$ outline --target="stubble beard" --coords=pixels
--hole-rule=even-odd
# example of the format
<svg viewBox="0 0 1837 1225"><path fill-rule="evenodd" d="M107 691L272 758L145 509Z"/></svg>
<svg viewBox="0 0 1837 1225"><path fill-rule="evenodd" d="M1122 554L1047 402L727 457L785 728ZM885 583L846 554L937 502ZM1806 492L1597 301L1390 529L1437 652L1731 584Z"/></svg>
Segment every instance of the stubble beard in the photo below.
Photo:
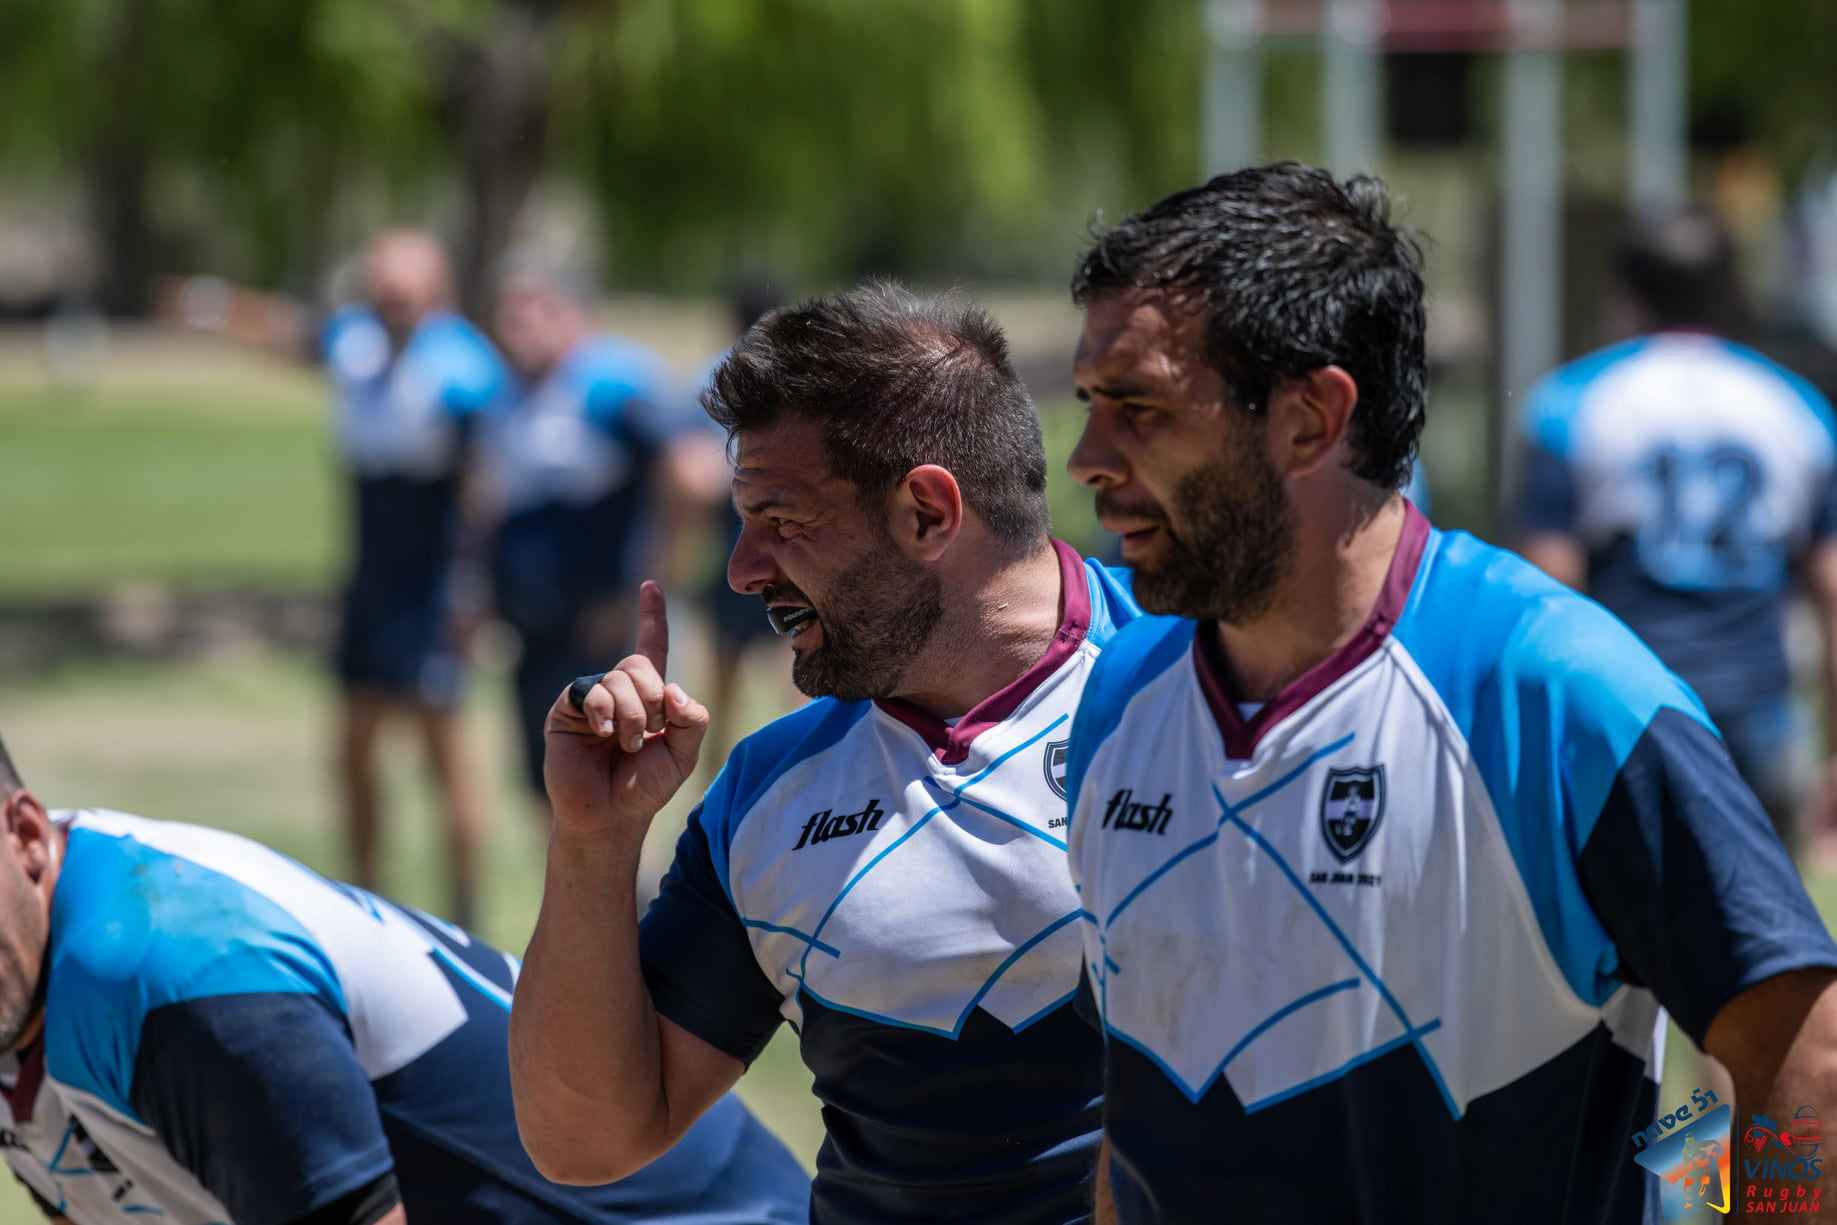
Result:
<svg viewBox="0 0 1837 1225"><path fill-rule="evenodd" d="M1162 512L1160 525L1167 544L1152 568L1137 568L1132 590L1145 612L1244 625L1271 610L1293 566L1295 529L1294 513L1279 475L1260 453L1246 448L1244 460L1220 458L1185 475L1174 488L1172 515Z"/></svg>
<svg viewBox="0 0 1837 1225"><path fill-rule="evenodd" d="M911 665L932 640L944 615L942 580L927 567L904 556L889 538L883 538L857 563L847 568L839 585L817 609L823 638L820 646L795 652L792 670L793 685L806 696L851 701L882 699L895 694Z"/></svg>

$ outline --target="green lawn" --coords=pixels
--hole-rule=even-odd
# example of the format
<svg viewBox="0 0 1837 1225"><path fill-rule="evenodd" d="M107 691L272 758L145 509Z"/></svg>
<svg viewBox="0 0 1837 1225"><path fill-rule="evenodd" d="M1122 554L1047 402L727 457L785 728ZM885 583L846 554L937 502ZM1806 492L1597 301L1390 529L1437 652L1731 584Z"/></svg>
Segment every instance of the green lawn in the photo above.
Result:
<svg viewBox="0 0 1837 1225"><path fill-rule="evenodd" d="M0 598L86 593L127 580L217 586L281 584L292 587L325 585L332 577L339 510L324 421L316 398L304 404L292 379L277 379L253 387L254 399L229 413L218 392L99 393L74 401L28 390L0 390Z"/></svg>

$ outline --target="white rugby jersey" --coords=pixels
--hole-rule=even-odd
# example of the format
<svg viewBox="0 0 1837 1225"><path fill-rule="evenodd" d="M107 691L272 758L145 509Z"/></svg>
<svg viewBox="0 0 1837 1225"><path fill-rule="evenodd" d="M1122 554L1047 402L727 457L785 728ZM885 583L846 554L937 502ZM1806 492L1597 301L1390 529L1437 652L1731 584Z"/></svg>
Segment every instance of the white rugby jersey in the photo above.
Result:
<svg viewBox="0 0 1837 1225"><path fill-rule="evenodd" d="M1825 398L1802 379L1749 349L1703 333L1666 332L1618 344L1562 367L1534 388L1525 408L1526 467L1517 525L1522 532L1557 532L1576 537L1588 552L1587 592L1626 622L1685 680L1719 720L1732 720L1790 688L1782 621L1794 565L1814 543L1837 534L1837 423Z"/></svg>
<svg viewBox="0 0 1837 1225"><path fill-rule="evenodd" d="M221 831L100 811L57 814L67 841L53 899L42 1038L22 1054L0 1055L0 1152L46 1208L81 1225L155 1219L182 1225L289 1225L392 1177L410 1221L528 1223L664 1221L698 1225L792 1225L805 1219L807 1184L794 1159L734 1099L723 1099L674 1149L630 1178L603 1188L564 1188L543 1180L522 1150L512 1113L507 1060L508 1013L518 962L445 923L323 878L268 848Z"/></svg>
<svg viewBox="0 0 1837 1225"><path fill-rule="evenodd" d="M1098 1109L1101 1045L1071 1007L1080 975L1079 908L1065 864L1063 773L1071 718L1101 646L1135 609L1113 574L1055 543L1062 566L1062 623L1050 651L1025 675L949 727L901 703L816 701L740 743L691 819L672 868L640 931L645 973L659 1011L718 1048L750 1062L784 1019L797 1029L828 1127L812 1198L813 1219L822 1222L1067 1222L1088 1220Z"/></svg>
<svg viewBox="0 0 1837 1225"><path fill-rule="evenodd" d="M1360 634L1245 721L1226 691L1215 632L1185 619L1141 618L1114 639L1089 686L1070 743L1071 863L1081 894L1090 1008L1108 1036L1105 1119L1122 1222L1617 1223L1643 1222L1658 1203L1652 1179L1634 1163L1631 1135L1652 1122L1664 1003L1698 1042L1719 1009L1745 988L1789 968L1837 964L1837 955L1793 868L1692 695L1612 616L1513 557L1461 534L1437 534L1411 509L1383 594Z"/></svg>

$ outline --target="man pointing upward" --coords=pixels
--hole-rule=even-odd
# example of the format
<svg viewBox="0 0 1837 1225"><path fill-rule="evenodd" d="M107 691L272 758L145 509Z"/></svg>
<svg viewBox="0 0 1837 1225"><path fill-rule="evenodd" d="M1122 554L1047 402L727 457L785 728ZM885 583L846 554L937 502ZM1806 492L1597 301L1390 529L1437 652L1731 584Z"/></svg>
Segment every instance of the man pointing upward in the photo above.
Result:
<svg viewBox="0 0 1837 1225"><path fill-rule="evenodd" d="M758 596L793 639L795 683L817 700L741 742L690 819L658 901L634 924L636 861L648 822L693 770L708 714L666 677L662 592L644 588L639 651L594 685L579 712L564 697L550 713L546 775L556 818L543 909L516 996L511 1053L519 1122L529 1153L549 1177L586 1183L616 1177L664 1148L733 1083L786 1019L796 1027L828 1128L810 1203L815 1222L980 1222L1043 1225L1088 1221L1097 1128L1100 1042L1071 1008L1079 977L1078 906L1065 860L1063 778L1070 717L1101 644L1135 611L1114 576L1047 536L1044 454L1037 417L994 324L982 312L882 285L768 314L717 369L706 404L735 446L734 500L745 524L728 566L731 586Z"/></svg>

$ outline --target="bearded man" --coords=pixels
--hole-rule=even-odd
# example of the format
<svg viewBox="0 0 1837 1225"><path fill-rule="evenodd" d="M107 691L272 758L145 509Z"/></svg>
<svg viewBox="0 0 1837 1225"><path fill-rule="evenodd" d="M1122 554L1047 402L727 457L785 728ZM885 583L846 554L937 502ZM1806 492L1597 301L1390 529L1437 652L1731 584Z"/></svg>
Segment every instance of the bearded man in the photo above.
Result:
<svg viewBox="0 0 1837 1225"><path fill-rule="evenodd" d="M1743 1110L1830 1109L1837 1038L1837 950L1697 697L1608 612L1514 557L1461 533L1438 533L1400 494L1425 414L1423 285L1412 238L1392 222L1383 184L1287 163L1224 175L1128 219L1086 253L1074 285L1086 319L1074 369L1091 415L1070 463L1134 568L1143 616L1118 635L1093 673L1070 743L1071 862L1084 910L1088 1007L1109 1043L1099 1219L1164 1222L1632 1225L1658 1216L1658 1181L1635 1163L1631 1135L1652 1126L1665 1011L1731 1072Z"/></svg>
<svg viewBox="0 0 1837 1225"><path fill-rule="evenodd" d="M718 366L703 404L729 435L736 459L732 499L744 523L727 574L793 640L795 684L817 700L741 742L691 817L660 895L640 924L634 894L640 846L653 816L693 772L708 712L665 678L667 633L661 590L643 587L638 653L549 714L545 774L555 817L543 906L514 1002L511 1055L519 1125L536 1165L556 1181L598 1183L644 1165L722 1096L786 1019L796 1028L827 1126L811 1202L813 1222L1062 1224L1090 1219L1102 1044L1076 1014L1079 903L1065 865L1063 772L1070 719L1100 648L1135 611L1118 578L1048 536L1044 454L1038 418L995 324L981 310L880 285L766 314Z"/></svg>

